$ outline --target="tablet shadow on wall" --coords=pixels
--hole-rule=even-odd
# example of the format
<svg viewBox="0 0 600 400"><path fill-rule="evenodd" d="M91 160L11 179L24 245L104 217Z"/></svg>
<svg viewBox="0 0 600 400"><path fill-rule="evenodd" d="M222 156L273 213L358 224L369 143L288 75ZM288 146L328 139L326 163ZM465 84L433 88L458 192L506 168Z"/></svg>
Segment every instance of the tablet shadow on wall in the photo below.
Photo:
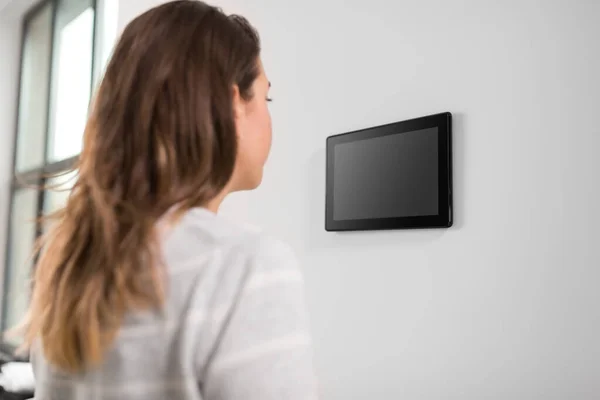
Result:
<svg viewBox="0 0 600 400"><path fill-rule="evenodd" d="M444 235L452 234L464 226L464 188L465 154L464 113L453 113L453 132L452 143L454 222L453 227L448 230L430 229L375 231L337 232L325 232L326 158L325 139L323 140L322 147L310 157L305 193L309 196L309 219L306 243L309 248L315 249L359 246L364 248L394 245L399 247L419 245L437 241Z"/></svg>

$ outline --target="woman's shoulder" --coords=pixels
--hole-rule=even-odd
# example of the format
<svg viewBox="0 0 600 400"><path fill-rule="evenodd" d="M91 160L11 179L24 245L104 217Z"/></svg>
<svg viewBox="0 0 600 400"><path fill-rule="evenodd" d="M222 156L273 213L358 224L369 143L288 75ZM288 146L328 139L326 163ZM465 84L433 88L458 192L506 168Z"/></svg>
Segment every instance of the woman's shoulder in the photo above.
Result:
<svg viewBox="0 0 600 400"><path fill-rule="evenodd" d="M282 240L264 232L253 232L248 234L246 242L249 247L248 251L255 257L274 257L285 258L294 257L294 253L290 245Z"/></svg>
<svg viewBox="0 0 600 400"><path fill-rule="evenodd" d="M169 242L174 243L179 247L184 243L186 248L193 251L210 248L220 254L226 254L228 259L234 258L247 264L252 265L257 264L262 266L262 268L290 266L295 263L296 257L290 245L254 226L247 224L242 224L224 216L214 214L202 209L194 209L186 215L172 233Z"/></svg>

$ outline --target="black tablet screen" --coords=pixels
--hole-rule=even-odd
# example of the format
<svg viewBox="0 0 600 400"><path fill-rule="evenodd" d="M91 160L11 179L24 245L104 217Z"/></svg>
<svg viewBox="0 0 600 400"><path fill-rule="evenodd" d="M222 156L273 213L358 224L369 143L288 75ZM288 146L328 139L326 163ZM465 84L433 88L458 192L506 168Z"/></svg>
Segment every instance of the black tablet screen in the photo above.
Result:
<svg viewBox="0 0 600 400"><path fill-rule="evenodd" d="M338 221L402 217L429 216L439 215L438 127L420 130L337 144L334 148L333 181L333 219Z"/></svg>

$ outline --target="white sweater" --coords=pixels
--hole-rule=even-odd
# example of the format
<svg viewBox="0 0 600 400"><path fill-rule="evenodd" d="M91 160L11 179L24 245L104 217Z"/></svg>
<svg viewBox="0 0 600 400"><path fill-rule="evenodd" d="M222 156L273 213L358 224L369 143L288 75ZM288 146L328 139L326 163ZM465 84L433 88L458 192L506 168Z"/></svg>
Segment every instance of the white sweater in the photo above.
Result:
<svg viewBox="0 0 600 400"><path fill-rule="evenodd" d="M113 347L106 355L104 364L99 368L74 376L59 372L45 362L41 353L36 349L32 355L36 377L36 400L102 400L106 399L155 400L309 400L318 398L304 298L303 279L292 252L281 242L257 233L249 232L204 209L194 209L186 214L178 224L164 235L163 250L168 272L168 296L164 313L154 312L134 313L128 315Z"/></svg>

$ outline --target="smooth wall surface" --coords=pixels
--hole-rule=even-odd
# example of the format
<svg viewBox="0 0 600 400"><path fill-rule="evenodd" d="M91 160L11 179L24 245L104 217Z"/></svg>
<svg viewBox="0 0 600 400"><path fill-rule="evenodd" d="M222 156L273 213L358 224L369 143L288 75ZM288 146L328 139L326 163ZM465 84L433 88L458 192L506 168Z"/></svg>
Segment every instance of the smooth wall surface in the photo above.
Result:
<svg viewBox="0 0 600 400"><path fill-rule="evenodd" d="M264 60L272 85L275 140L263 187L258 192L233 196L223 209L227 214L275 233L293 244L305 267L318 370L325 399L457 399L597 399L600 395L600 254L598 250L600 218L600 160L596 155L600 142L598 115L600 107L600 3L596 1L411 1L223 0L218 2L226 11L243 13L258 27L264 40ZM454 112L456 226L446 231L327 234L324 230L324 148L327 135L442 111ZM119 0L119 30L138 13L160 2ZM9 135L3 130L1 152L6 152ZM15 115L0 106L0 120ZM6 46L3 27L0 46Z"/></svg>
<svg viewBox="0 0 600 400"><path fill-rule="evenodd" d="M12 18L6 16L0 11L0 260L2 268L5 263L6 248L5 250L9 207L9 189L12 176L13 146L16 119L19 63L20 56L21 32L20 24ZM1 283L4 276L0 274L0 292L2 287Z"/></svg>

